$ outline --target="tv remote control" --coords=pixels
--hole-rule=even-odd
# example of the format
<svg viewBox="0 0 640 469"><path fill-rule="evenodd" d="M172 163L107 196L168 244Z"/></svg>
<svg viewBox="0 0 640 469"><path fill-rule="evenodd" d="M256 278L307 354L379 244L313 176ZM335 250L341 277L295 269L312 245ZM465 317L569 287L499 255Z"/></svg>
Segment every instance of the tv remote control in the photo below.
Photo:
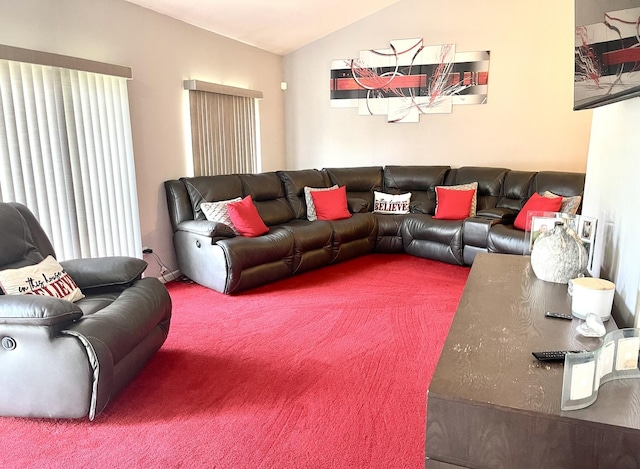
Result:
<svg viewBox="0 0 640 469"><path fill-rule="evenodd" d="M545 317L556 318L561 319L572 320L573 318L572 314L568 314L553 312L546 312Z"/></svg>
<svg viewBox="0 0 640 469"><path fill-rule="evenodd" d="M582 353L586 350L578 350L576 351L552 351L532 352L532 354L537 360L542 361L564 361L566 354L571 353Z"/></svg>

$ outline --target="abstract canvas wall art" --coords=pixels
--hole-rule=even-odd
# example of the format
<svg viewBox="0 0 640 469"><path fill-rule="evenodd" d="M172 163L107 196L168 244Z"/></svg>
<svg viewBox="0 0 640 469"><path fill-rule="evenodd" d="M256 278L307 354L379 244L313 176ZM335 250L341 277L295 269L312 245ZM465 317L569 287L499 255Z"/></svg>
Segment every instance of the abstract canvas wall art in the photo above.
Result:
<svg viewBox="0 0 640 469"><path fill-rule="evenodd" d="M358 107L360 115L386 115L389 122L419 122L421 114L451 113L453 105L468 104L484 104L487 99L489 68L489 51L456 53L454 44L424 46L422 39L390 40L390 48L386 49L361 51L357 59L334 60L331 64L330 94L332 107Z"/></svg>
<svg viewBox="0 0 640 469"><path fill-rule="evenodd" d="M604 6L601 1L596 2L577 0L576 5L574 98L574 110L592 108L640 95L640 1L624 2L635 4L639 7L613 11L601 11L602 22L584 25L579 25L581 9L589 9L590 12Z"/></svg>

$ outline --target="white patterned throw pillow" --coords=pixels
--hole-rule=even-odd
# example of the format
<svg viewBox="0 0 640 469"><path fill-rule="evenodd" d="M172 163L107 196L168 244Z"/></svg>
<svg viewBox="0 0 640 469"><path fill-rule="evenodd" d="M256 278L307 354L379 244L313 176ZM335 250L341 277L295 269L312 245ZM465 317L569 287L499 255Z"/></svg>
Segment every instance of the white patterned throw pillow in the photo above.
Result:
<svg viewBox="0 0 640 469"><path fill-rule="evenodd" d="M307 210L307 218L309 221L313 221L317 220L317 216L316 212L315 205L311 196L311 192L316 191L320 191L335 190L339 186L335 185L328 188L314 188L306 186L304 188L305 199Z"/></svg>
<svg viewBox="0 0 640 469"><path fill-rule="evenodd" d="M228 226L237 234L239 234L233 223L229 215L227 207L228 203L238 202L242 200L241 196L236 198L227 200L211 202L204 202L200 204L200 207L207 220L224 224Z"/></svg>
<svg viewBox="0 0 640 469"><path fill-rule="evenodd" d="M384 214L407 214L410 210L410 205L411 193L396 195L375 191L374 192L374 212Z"/></svg>
<svg viewBox="0 0 640 469"><path fill-rule="evenodd" d="M50 296L59 298L74 302L83 298L85 296L72 278L52 256L49 256L38 264L15 269L7 269L0 271L0 286L5 294L10 295L35 295Z"/></svg>

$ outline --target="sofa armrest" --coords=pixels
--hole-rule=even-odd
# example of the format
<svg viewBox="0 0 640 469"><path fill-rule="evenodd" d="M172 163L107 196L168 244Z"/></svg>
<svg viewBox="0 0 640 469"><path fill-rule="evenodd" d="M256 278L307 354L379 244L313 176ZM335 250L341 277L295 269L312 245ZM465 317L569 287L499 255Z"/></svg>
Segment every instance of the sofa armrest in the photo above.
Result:
<svg viewBox="0 0 640 469"><path fill-rule="evenodd" d="M501 220L501 223L507 223L511 222L516 218L518 211L512 209L506 208L491 208L487 209L479 210L476 215L480 217L488 218L490 219Z"/></svg>
<svg viewBox="0 0 640 469"><path fill-rule="evenodd" d="M24 325L51 326L75 321L83 316L82 310L77 305L72 302L58 298L49 296L31 295L2 295L0 298L0 324L15 325Z"/></svg>
<svg viewBox="0 0 640 469"><path fill-rule="evenodd" d="M204 220L188 220L182 222L177 226L178 230L192 233L203 236L214 238L232 238L236 236L233 230L226 224Z"/></svg>
<svg viewBox="0 0 640 469"><path fill-rule="evenodd" d="M141 277L147 266L147 262L139 258L120 256L111 256L113 257L88 258L69 260L60 262L61 265L76 283L81 290L110 287L117 287L126 288Z"/></svg>

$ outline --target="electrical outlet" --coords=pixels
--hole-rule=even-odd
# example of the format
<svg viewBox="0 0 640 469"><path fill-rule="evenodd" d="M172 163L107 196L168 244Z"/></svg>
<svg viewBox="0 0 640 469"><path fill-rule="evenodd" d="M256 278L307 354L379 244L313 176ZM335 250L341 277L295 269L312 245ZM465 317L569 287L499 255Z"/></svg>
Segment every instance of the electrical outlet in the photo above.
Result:
<svg viewBox="0 0 640 469"><path fill-rule="evenodd" d="M142 249L142 253L145 254L152 254L153 252L154 251L150 248L145 246Z"/></svg>

